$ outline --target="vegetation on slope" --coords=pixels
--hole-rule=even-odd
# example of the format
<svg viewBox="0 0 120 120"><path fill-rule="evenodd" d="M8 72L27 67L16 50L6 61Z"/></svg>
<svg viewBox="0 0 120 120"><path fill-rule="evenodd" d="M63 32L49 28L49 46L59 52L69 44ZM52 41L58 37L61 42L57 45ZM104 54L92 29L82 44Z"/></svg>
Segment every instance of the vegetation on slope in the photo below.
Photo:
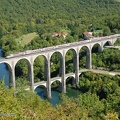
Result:
<svg viewBox="0 0 120 120"><path fill-rule="evenodd" d="M119 96L120 98L120 76L113 76L97 74L89 72L85 72L87 73L83 73L80 77L80 85L77 89L81 91L81 94L77 97L79 98L68 98L65 94L61 94L61 102L56 107L52 107L48 101L43 100L34 93L30 91L23 91L25 90L16 93L14 89L10 89L6 88L2 82L0 85L0 97L1 95L0 104L0 110L2 114L5 114L1 116L1 120L12 119L26 119L30 120L34 119L39 120L51 120L56 119L54 120L72 119L76 120L81 119L100 120L109 119L113 120L117 120L120 118L118 118L120 114L120 110L119 106L120 102ZM3 116L6 114L8 114L8 116ZM10 114L13 116L9 116Z"/></svg>
<svg viewBox="0 0 120 120"><path fill-rule="evenodd" d="M18 0L13 0L9 1L5 0L0 2L0 11L1 15L0 20L0 44L2 48L4 55L5 56L11 53L25 50L30 49L42 48L44 47L67 43L82 40L82 32L91 30L91 31L103 29L104 35L108 35L112 33L120 33L120 3L113 0L74 0L66 0L62 1L58 0L24 0L26 1ZM14 89L9 89L1 85L0 90L0 94L1 98L0 101L1 105L0 109L1 113L12 113L16 116L7 117L7 119L42 119L56 120L65 119L89 119L93 120L110 119L118 120L118 115L120 115L120 110L118 106L120 105L120 91L120 80L119 76L111 77L98 75L94 74L86 73L82 77L82 81L79 89L85 93L76 99L70 99L63 95L61 104L54 108L46 101L42 101L39 97L32 93L27 91L22 91L14 95ZM112 55L111 52L107 50L102 54L106 56L102 58L100 53L97 58L93 53L93 63L97 66L108 67L112 70L118 70L120 62L119 61L119 52L112 49ZM39 36L24 46L23 43L18 42L16 39L21 37L24 34L32 33L36 32ZM34 65L35 67L35 74L38 79L43 78L43 57L42 59L39 57ZM22 76L27 76L27 71L25 67L26 65L25 61L20 61L19 65L16 66L17 69L16 74ZM54 61L52 68L53 76L59 74L54 71L59 69L59 65L58 58L55 54L52 59L53 63ZM51 37L53 32L60 32L64 30L69 32L65 40L62 37L58 38ZM66 72L71 72L72 68L71 62L73 57L70 50L66 58L66 64L68 64ZM6 119L6 116L2 116L1 119ZM83 61L81 59L80 63ZM85 59L84 57L83 64ZM99 60L99 62L95 62Z"/></svg>
<svg viewBox="0 0 120 120"><path fill-rule="evenodd" d="M84 31L100 29L104 30L105 34L110 32L113 33L119 33L120 31L120 22L119 24L120 16L120 3L113 0L106 0L102 1L96 0L87 1L81 0L66 0L62 1L54 0L33 0L35 1L30 0L22 1L13 0L9 1L5 0L4 1L0 1L0 11L1 15L0 22L0 43L2 47L5 56L11 53L19 51L23 51L23 49L26 49L26 45L24 48L22 45L16 43L15 39L20 37L21 35L33 32L37 32L39 36L39 41L40 41L38 46L33 45L34 47L33 49L39 47L44 47L44 45L41 46L42 43L45 44L47 43L47 46L50 46L55 45L53 41L57 40L56 44L61 44L65 42L69 42L78 41L80 40ZM65 41L63 38L52 38L51 32L59 32L63 30L63 29L66 30L70 31ZM32 48L27 47L27 49L32 49ZM92 29L91 27L92 24Z"/></svg>

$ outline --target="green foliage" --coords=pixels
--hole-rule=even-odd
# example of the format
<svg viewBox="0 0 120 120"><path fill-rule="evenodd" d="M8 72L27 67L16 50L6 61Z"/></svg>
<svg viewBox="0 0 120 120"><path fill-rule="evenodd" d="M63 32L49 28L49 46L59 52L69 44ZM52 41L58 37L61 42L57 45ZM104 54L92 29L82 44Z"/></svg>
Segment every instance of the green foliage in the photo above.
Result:
<svg viewBox="0 0 120 120"><path fill-rule="evenodd" d="M27 49L34 49L40 47L46 47L43 45L49 46L70 42L78 41L82 38L82 34L84 31L93 30L91 31L98 30L103 30L104 35L108 35L111 33L109 32L115 33L119 33L120 29L120 22L119 24L120 16L120 3L117 2L112 0L97 1L91 0L92 1L86 0L88 1L80 0L69 0L69 3L67 0L59 2L58 0L48 0L43 0L45 1L39 0L29 0L23 2L14 0L10 1L5 0L0 2L0 11L1 15L0 22L0 43L2 46L4 53L5 56L13 52L17 51L21 51L27 47ZM20 42L15 43L16 46L10 47L13 43L10 42L12 40L15 42L17 38L19 38L24 34L31 33L33 32L37 32L39 36L37 39L40 39L33 42L33 41L28 45L27 45L23 48L22 49L23 45L20 45ZM52 36L52 32L67 32L68 34L66 40L62 38L53 38ZM9 45L5 45L6 42L9 42ZM54 42L55 39L58 42Z"/></svg>
<svg viewBox="0 0 120 120"><path fill-rule="evenodd" d="M120 51L115 49L106 49L104 50L102 51L104 52L93 54L92 55L92 64L98 67L103 67L107 69L107 68L112 71L119 71L120 69L120 64L119 66L120 62L120 58L119 60L120 52Z"/></svg>
<svg viewBox="0 0 120 120"><path fill-rule="evenodd" d="M118 38L114 45L119 46L120 46L120 38Z"/></svg>
<svg viewBox="0 0 120 120"><path fill-rule="evenodd" d="M110 28L108 27L104 27L103 34L105 36L109 36L111 33Z"/></svg>
<svg viewBox="0 0 120 120"><path fill-rule="evenodd" d="M10 89L4 86L4 82L2 81L0 85L0 109L1 113L7 114L11 114L14 116L1 116L1 120L12 119L24 119L33 120L31 119L40 120L55 120L72 119L79 120L77 119L86 120L84 119L93 120L109 119L118 120L118 116L120 115L120 110L119 106L120 102L120 76L113 76L97 74L90 72L86 72L81 75L80 80L80 88L76 90L81 90L82 93L77 97L79 98L70 98L65 95L66 94L61 94L61 102L56 107L52 107L46 100L43 100L38 96L30 91L26 91L22 89L19 91L12 88ZM83 91L82 91L81 87L87 88L88 90L87 92ZM57 83L53 84L56 85Z"/></svg>
<svg viewBox="0 0 120 120"><path fill-rule="evenodd" d="M69 0L69 2L66 0L62 1L58 0L28 0L24 1L20 0L5 0L0 2L0 11L1 15L0 20L0 44L2 48L5 57L6 56L11 53L25 50L29 49L33 49L56 45L72 42L78 41L82 39L82 32L90 30L103 30L103 35L108 35L120 32L120 3L112 0L106 0L102 1L98 0L94 1L95 0ZM61 96L62 102L56 108L52 108L49 103L40 99L37 95L32 93L29 91L22 91L15 94L15 90L6 88L3 83L0 87L0 113L14 113L15 116L8 117L2 116L1 119L18 119L53 120L66 120L72 119L91 120L112 119L118 120L118 113L120 116L120 107L119 109L120 102L119 97L120 99L120 77L118 76L113 77L107 76L97 75L90 72L86 72L81 76L80 83L80 89L84 94L80 96L76 99L70 99L63 95ZM116 50L105 50L100 54L93 54L92 58L92 62L94 66L101 67L105 67L110 70L120 70L120 62L119 55L120 57L120 52ZM26 81L25 77L27 77L27 63L22 61L17 64L16 69L16 76L19 76L17 86L27 85L30 84ZM39 57L35 60L34 66L35 80L39 81L43 80L44 68L44 62L43 58ZM18 39L24 34L33 33L31 32L36 32L39 36L24 46L20 44L21 39ZM73 72L73 64L72 60L74 56L71 50L66 54L66 73ZM53 65L51 65L52 76L58 75L58 71L60 63L58 60L59 59L58 54L52 56L51 62L53 62ZM52 37L52 32L63 32L67 31L68 34L65 40L61 37ZM85 60L86 62L85 52L80 52L80 67L85 67L86 65ZM119 39L116 44L119 45ZM92 28L89 27L92 23ZM23 77L22 79L19 77Z"/></svg>
<svg viewBox="0 0 120 120"><path fill-rule="evenodd" d="M23 2L14 0L9 1L5 0L0 2L0 10L1 14L0 21L0 44L2 48L4 56L20 51L42 48L50 46L57 45L79 41L82 39L82 32L87 31L103 30L103 35L108 35L120 32L120 22L119 24L120 16L120 3L112 0L97 1L91 0L92 1L86 0L88 1L80 0L69 0L69 3L67 0L63 1L49 0L27 0ZM119 53L115 52L117 53L107 57L104 56L103 59L96 59L97 57L94 53L93 57L93 64L98 67L105 67L111 70L119 70L119 58L118 60ZM35 71L35 80L38 81L43 80L44 70L43 62L40 66L39 61L43 61L41 59L34 61L36 62L34 66ZM66 73L73 72L73 63L72 61L73 57L73 53L71 52L66 54ZM59 68L60 62L53 57L53 64L51 67L51 76L58 76L59 72ZM19 72L21 76L26 76L27 74L26 64L17 64L17 69L16 76ZM52 37L52 32L67 32L68 34L65 40L61 37ZM82 52L80 58L80 67L85 69L86 65L86 61L85 52ZM30 41L29 36L26 41L22 40L21 36L26 35L30 35L33 33L37 33L37 37Z"/></svg>
<svg viewBox="0 0 120 120"><path fill-rule="evenodd" d="M88 114L89 118L100 119L101 115L102 116L104 109L104 105L99 99L96 95L97 94L86 93L84 94L79 96L78 100L80 104L81 104L83 108L88 110Z"/></svg>

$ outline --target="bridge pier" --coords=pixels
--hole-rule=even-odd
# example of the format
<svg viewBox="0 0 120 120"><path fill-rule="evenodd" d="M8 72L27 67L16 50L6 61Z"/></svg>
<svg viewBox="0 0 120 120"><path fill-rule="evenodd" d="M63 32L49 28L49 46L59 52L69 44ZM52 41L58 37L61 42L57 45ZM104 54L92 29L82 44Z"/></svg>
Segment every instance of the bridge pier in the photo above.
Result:
<svg viewBox="0 0 120 120"><path fill-rule="evenodd" d="M65 74L65 51L63 51L62 66L62 92L65 93L66 93L66 87Z"/></svg>
<svg viewBox="0 0 120 120"><path fill-rule="evenodd" d="M9 79L10 83L9 86L15 88L16 88L15 81L15 70L14 65L10 71Z"/></svg>
<svg viewBox="0 0 120 120"><path fill-rule="evenodd" d="M75 68L75 84L77 84L78 86L79 82L79 51L78 51L74 59L74 63L75 67L74 70Z"/></svg>
<svg viewBox="0 0 120 120"><path fill-rule="evenodd" d="M14 56L6 59L6 58L1 59L0 62L0 63L4 63L8 64L9 68L10 75L9 76L9 80L11 84L14 88L16 87L15 80L15 67L18 61L22 59L24 59L28 60L29 64L28 68L29 70L29 76L28 76L30 81L32 90L33 90L34 86L34 74L33 65L34 61L39 55L43 55L45 59L45 65L44 79L47 83L46 84L46 88L47 94L46 94L48 98L51 98L51 84L50 77L51 79L50 72L50 55L51 57L54 52L59 52L61 53L60 70L60 74L62 86L61 85L62 91L62 92L66 93L66 89L65 66L65 56L67 51L72 48L73 50L74 48L74 55L75 53L74 60L74 69L76 82L74 83L78 84L79 80L79 52L80 48L84 47L85 45L88 48L86 58L86 67L87 69L91 69L92 67L92 56L91 54L92 48L95 44L99 44L100 46L98 51L104 50L103 49L104 45L107 41L108 42L112 45L114 44L118 37L119 38L120 38L120 34L115 34L117 35L113 35L106 37L103 38L103 37L97 40L98 39L93 40L92 42L88 42L84 41L84 44L78 42L78 44L75 44L77 43L62 45L65 47L60 46L57 48L56 46L54 50L54 47L46 48L41 52L40 51L35 54L32 53L32 52L28 55L21 56L23 55L18 56Z"/></svg>
<svg viewBox="0 0 120 120"><path fill-rule="evenodd" d="M30 87L33 92L34 92L34 76L33 67L33 63L29 64L28 65L28 71L29 75L28 73L28 78L30 82Z"/></svg>
<svg viewBox="0 0 120 120"><path fill-rule="evenodd" d="M48 60L45 60L46 64L45 62L47 69L46 67L47 72L46 70L47 76L47 98L51 98L51 88L50 75L51 74L50 71L50 64L49 53L48 55Z"/></svg>
<svg viewBox="0 0 120 120"><path fill-rule="evenodd" d="M92 67L92 60L91 49L89 50L87 50L86 61L86 67L87 69L91 69Z"/></svg>
<svg viewBox="0 0 120 120"><path fill-rule="evenodd" d="M103 46L99 46L98 48L98 52L102 52L103 50Z"/></svg>

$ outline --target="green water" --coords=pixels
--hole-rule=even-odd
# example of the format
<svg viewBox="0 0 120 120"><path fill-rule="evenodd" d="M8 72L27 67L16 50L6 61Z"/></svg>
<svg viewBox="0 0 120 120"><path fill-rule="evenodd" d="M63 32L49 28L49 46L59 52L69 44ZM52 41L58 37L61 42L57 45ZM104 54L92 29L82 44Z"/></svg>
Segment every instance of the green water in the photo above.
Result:
<svg viewBox="0 0 120 120"><path fill-rule="evenodd" d="M48 100L53 106L55 106L60 103L60 95L61 93L57 91L53 90L52 89L51 94L52 98ZM75 98L79 96L80 95L80 91L78 91L76 90L71 88L67 88L66 91L67 93L65 94L69 97L71 97ZM38 88L35 90L39 96L43 99L47 99L44 97L44 93L43 89L39 88Z"/></svg>

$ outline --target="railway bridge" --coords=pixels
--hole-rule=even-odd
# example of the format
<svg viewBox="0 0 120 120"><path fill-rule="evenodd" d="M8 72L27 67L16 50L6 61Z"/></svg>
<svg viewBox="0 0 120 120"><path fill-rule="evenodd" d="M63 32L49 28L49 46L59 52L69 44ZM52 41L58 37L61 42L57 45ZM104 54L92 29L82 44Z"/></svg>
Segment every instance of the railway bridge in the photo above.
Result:
<svg viewBox="0 0 120 120"><path fill-rule="evenodd" d="M84 47L88 48L87 49L86 60L86 69L91 69L92 67L92 59L91 55L92 53L92 49L95 44L98 44L98 50L99 52L103 50L105 44L108 43L109 43L110 46L114 45L115 41L116 43L117 38L120 38L120 34L117 34L113 35L104 37L96 38L89 40L79 42L75 42L67 44L59 45L57 46L47 47L41 50L36 51L36 53L30 52L32 53L16 56L12 57L7 59L5 58L0 59L0 63L4 63L8 65L9 71L9 83L13 85L14 89L16 87L15 80L15 67L19 60L26 59L28 64L28 78L30 82L30 86L33 91L34 91L35 87L38 87L36 86L41 84L35 83L34 82L34 69L33 65L35 61L36 58L41 55L44 56L45 61L44 66L45 64L44 80L42 84L44 83L46 87L46 93L48 98L51 98L51 84L53 81L50 75L51 74L50 69L50 60L52 56L55 52L58 52L60 56L60 61L59 80L61 84L61 90L62 92L66 92L66 81L65 64L65 58L67 51L71 49L72 50L74 54L73 61L73 68L75 80L75 83L78 84L79 82L79 61L79 51ZM56 80L58 79L54 79L54 81Z"/></svg>

